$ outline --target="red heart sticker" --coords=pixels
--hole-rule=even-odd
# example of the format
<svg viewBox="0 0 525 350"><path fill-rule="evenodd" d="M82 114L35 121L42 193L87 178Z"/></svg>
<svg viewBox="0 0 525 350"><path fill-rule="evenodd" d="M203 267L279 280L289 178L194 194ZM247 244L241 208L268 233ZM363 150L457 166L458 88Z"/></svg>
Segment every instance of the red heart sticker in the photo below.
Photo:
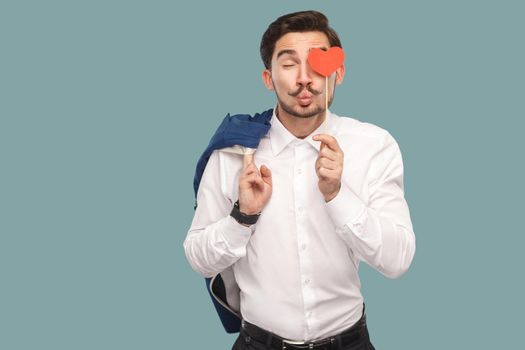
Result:
<svg viewBox="0 0 525 350"><path fill-rule="evenodd" d="M308 56L308 62L314 71L323 76L327 77L334 72L343 64L344 60L344 52L342 48L334 46L325 51L321 49L317 48L311 49Z"/></svg>

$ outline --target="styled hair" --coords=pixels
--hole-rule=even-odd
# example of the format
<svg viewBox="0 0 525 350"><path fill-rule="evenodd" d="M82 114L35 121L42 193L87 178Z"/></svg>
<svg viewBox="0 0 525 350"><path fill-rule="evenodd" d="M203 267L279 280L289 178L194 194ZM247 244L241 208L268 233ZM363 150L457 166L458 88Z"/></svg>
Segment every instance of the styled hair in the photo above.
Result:
<svg viewBox="0 0 525 350"><path fill-rule="evenodd" d="M287 33L296 32L303 32L316 31L324 33L328 38L330 46L337 46L342 47L338 36L334 29L329 26L329 22L326 16L318 11L311 10L307 11L296 12L284 15L278 18L272 23L268 27L262 37L260 47L260 54L265 67L271 69L271 60L275 49L275 45L278 40Z"/></svg>

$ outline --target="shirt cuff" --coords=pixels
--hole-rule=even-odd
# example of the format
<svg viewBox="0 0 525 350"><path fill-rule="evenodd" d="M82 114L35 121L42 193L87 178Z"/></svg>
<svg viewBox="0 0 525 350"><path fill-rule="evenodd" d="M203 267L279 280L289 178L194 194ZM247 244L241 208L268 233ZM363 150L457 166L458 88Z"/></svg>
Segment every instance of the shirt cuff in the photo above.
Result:
<svg viewBox="0 0 525 350"><path fill-rule="evenodd" d="M359 197L347 186L342 181L339 193L332 199L326 203L326 206L328 213L337 229L341 229L344 225L348 224L350 227L357 222L366 210L366 207Z"/></svg>
<svg viewBox="0 0 525 350"><path fill-rule="evenodd" d="M230 247L244 247L248 242L255 228L254 225L247 227L239 223L230 215L228 215L221 230L223 237Z"/></svg>

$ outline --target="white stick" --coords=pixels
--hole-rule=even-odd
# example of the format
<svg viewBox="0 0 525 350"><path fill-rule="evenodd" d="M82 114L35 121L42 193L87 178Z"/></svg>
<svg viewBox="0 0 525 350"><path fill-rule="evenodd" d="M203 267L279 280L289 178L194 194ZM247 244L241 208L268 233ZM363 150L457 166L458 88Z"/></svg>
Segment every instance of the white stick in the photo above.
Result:
<svg viewBox="0 0 525 350"><path fill-rule="evenodd" d="M328 76L326 76L325 79L326 84L325 89L325 96L326 94L325 101L325 118L326 120L328 105Z"/></svg>

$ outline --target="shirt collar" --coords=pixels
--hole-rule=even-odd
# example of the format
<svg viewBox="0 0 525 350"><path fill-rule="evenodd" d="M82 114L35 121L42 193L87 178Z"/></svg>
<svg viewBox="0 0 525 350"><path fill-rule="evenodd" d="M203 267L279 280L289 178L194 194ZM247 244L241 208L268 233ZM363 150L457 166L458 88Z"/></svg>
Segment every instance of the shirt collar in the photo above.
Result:
<svg viewBox="0 0 525 350"><path fill-rule="evenodd" d="M333 124L334 115L328 109L327 117L320 126L309 135L302 139L296 137L288 130L286 128L277 117L276 114L277 107L275 106L271 120L271 127L268 133L272 149L273 155L276 156L289 144L293 142L306 142L316 149L318 152L320 149L320 142L312 139L313 135L321 133L331 134L331 127Z"/></svg>

